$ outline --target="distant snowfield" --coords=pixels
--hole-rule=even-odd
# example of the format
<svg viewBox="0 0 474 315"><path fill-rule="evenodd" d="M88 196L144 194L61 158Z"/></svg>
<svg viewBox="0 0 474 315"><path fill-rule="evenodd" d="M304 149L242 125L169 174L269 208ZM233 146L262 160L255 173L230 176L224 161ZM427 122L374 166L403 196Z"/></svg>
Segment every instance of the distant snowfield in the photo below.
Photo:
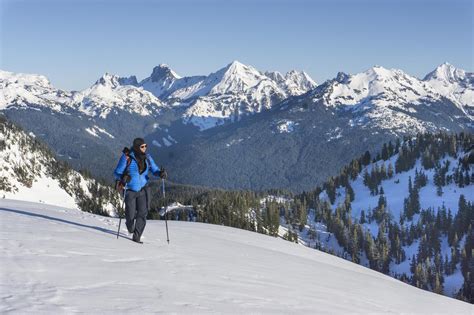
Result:
<svg viewBox="0 0 474 315"><path fill-rule="evenodd" d="M171 243L167 245L164 221L148 221L144 237L145 245L140 245L129 241L122 222L121 237L117 240L115 235L119 219L98 216L72 209L0 198L0 266L0 313L70 313L74 312L97 313L143 313L166 312L189 313L339 313L413 313L436 314L474 314L473 305L415 288L382 274L327 254L279 239L242 230L220 226L186 222L169 222Z"/></svg>

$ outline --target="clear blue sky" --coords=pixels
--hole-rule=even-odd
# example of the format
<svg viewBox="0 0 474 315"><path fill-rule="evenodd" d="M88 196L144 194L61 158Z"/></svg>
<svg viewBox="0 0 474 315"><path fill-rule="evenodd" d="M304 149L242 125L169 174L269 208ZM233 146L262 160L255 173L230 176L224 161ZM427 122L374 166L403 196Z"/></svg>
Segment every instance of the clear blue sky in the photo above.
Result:
<svg viewBox="0 0 474 315"><path fill-rule="evenodd" d="M438 65L446 61L466 70L473 71L473 0L405 0L401 1L379 0L346 0L324 1L282 0L201 1L197 0L136 1L0 0L0 68L7 71L44 74L58 87L70 90L83 89L92 84L105 72L121 75L137 75L139 80L149 75L153 67L161 63L169 64L179 75L209 74L235 59L261 70L277 70L283 72L293 69L305 70L318 82L334 77L338 71L353 73L363 71L374 65L401 69L415 76L422 77Z"/></svg>

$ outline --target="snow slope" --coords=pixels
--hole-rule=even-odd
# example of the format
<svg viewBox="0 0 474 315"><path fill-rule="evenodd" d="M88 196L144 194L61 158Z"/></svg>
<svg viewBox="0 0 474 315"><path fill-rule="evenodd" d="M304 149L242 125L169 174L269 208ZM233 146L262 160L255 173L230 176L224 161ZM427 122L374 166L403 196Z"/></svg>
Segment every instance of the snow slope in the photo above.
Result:
<svg viewBox="0 0 474 315"><path fill-rule="evenodd" d="M327 254L285 241L246 231L219 226L185 222L169 222L171 243L167 246L164 222L158 221L149 222L144 235L145 245L138 245L128 240L124 229L117 241L115 234L118 220L94 215L75 210L40 204L0 199L1 232L0 313L155 313L159 312L198 313L329 313L333 314L368 313L471 314L474 310L472 305L439 295L423 291L368 269Z"/></svg>
<svg viewBox="0 0 474 315"><path fill-rule="evenodd" d="M113 189L98 183L93 179L82 175L77 171L61 166L51 151L40 142L36 140L33 134L27 134L22 130L0 117L0 198L5 198L51 204L66 207L75 207L96 197L91 193L99 187L109 192ZM115 215L116 207L110 201L114 199L115 193L108 194L111 200L101 199L102 210L111 215ZM97 127L100 132L104 131Z"/></svg>

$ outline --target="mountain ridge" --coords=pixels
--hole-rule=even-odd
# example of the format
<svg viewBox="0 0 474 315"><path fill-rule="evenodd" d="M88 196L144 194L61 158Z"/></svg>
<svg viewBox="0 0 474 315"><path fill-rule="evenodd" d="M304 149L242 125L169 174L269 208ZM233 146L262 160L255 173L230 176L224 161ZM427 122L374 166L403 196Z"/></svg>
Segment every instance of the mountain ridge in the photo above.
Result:
<svg viewBox="0 0 474 315"><path fill-rule="evenodd" d="M42 78L24 79L25 84L21 84L21 80L0 78L0 102L4 113L12 120L46 140L58 153L69 159L76 168L89 168L96 174L106 178L110 177L112 167L110 160L135 137L144 137L151 145L149 149L152 154L158 154L162 163L169 166L178 182L232 189L246 189L289 188L300 191L311 188L347 162L346 158L376 148L383 142L405 135L442 130L456 132L474 130L471 103L459 102L473 93L469 73L464 71L465 77L454 83L446 83L448 87L439 93L428 81L420 80L401 71L375 67L359 74L351 75L342 73L304 93L284 98L282 89L266 75L237 63L226 66L221 74L233 67L236 71L251 72L246 88L238 93L212 94L182 99L174 95L162 101L149 91L134 85L122 85L121 81L134 83L133 79L108 78L111 83L104 84L98 83L82 92L57 91L51 87L39 88L46 84ZM180 90L192 95L200 85L207 77L194 77L196 82L187 81L193 88ZM243 81L231 79L235 87L244 86ZM78 101L72 104L68 101L72 94ZM90 150L97 152L97 156L89 157ZM213 84L221 84L222 75ZM183 76L175 82L188 79ZM273 78L283 78L274 73ZM65 138L74 140L66 143Z"/></svg>

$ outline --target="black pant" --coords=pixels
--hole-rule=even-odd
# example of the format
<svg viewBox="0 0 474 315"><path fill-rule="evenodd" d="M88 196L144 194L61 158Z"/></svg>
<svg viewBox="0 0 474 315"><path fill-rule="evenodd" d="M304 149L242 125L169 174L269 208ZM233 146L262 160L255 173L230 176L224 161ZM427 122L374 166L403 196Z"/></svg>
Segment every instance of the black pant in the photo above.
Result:
<svg viewBox="0 0 474 315"><path fill-rule="evenodd" d="M148 202L147 189L145 188L137 192L130 190L126 191L125 202L125 211L126 225L129 232L134 234L134 238L140 238L143 233L146 223L146 219L148 211Z"/></svg>

